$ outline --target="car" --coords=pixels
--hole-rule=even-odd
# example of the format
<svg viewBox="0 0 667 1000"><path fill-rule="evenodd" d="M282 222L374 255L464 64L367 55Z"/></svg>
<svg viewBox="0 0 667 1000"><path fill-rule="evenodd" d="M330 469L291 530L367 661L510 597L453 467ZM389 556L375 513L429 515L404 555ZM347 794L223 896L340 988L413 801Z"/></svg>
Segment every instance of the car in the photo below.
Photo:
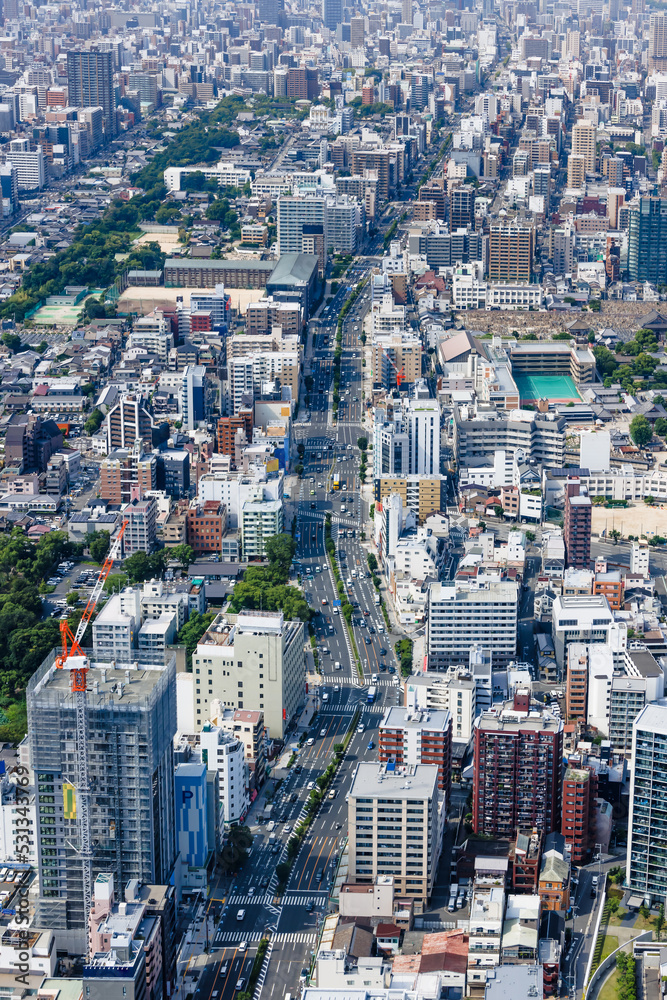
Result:
<svg viewBox="0 0 667 1000"><path fill-rule="evenodd" d="M265 890L268 886L270 881L268 877L263 877L260 883L260 888Z"/></svg>
<svg viewBox="0 0 667 1000"><path fill-rule="evenodd" d="M315 738L311 737L306 741L306 745L309 746L313 746L315 742Z"/></svg>
<svg viewBox="0 0 667 1000"><path fill-rule="evenodd" d="M323 878L324 874L324 873L323 869L319 869L316 874L316 880L317 882L321 882Z"/></svg>
<svg viewBox="0 0 667 1000"><path fill-rule="evenodd" d="M367 645L370 645L372 641L370 637L371 636L366 636L365 635L364 640Z"/></svg>
<svg viewBox="0 0 667 1000"><path fill-rule="evenodd" d="M307 784L307 790L313 790L315 786L315 782L313 781L312 781Z"/></svg>
<svg viewBox="0 0 667 1000"><path fill-rule="evenodd" d="M240 978L237 982L235 987L235 991L238 992L243 992L243 991L245 987L245 980L244 978Z"/></svg>
<svg viewBox="0 0 667 1000"><path fill-rule="evenodd" d="M395 675L396 672L395 667L391 666L389 668L389 673L393 675Z"/></svg>
<svg viewBox="0 0 667 1000"><path fill-rule="evenodd" d="M382 657L383 656L387 655L387 649L383 647L381 647L379 651L379 653Z"/></svg>
<svg viewBox="0 0 667 1000"><path fill-rule="evenodd" d="M328 798L331 799L335 799L336 795L336 792L333 788L328 794Z"/></svg>
<svg viewBox="0 0 667 1000"><path fill-rule="evenodd" d="M228 961L221 963L220 969L220 973L222 976L226 976L229 970L229 963Z"/></svg>
<svg viewBox="0 0 667 1000"><path fill-rule="evenodd" d="M316 491L313 489L310 490L310 495L312 496L316 495Z"/></svg>
<svg viewBox="0 0 667 1000"><path fill-rule="evenodd" d="M320 737L326 737L327 733L327 732L326 728L322 728L320 731Z"/></svg>
<svg viewBox="0 0 667 1000"><path fill-rule="evenodd" d="M357 727L357 733L363 733L364 731L364 727L362 723L359 723Z"/></svg>
<svg viewBox="0 0 667 1000"><path fill-rule="evenodd" d="M369 616L370 614L371 613L367 610L364 610L363 612L364 616Z"/></svg>
<svg viewBox="0 0 667 1000"><path fill-rule="evenodd" d="M253 888L252 886L248 888L248 894L249 896L253 896L255 891L254 886Z"/></svg>
<svg viewBox="0 0 667 1000"><path fill-rule="evenodd" d="M242 908L237 911L236 917L237 921L241 922L245 919L246 913L246 909Z"/></svg>
<svg viewBox="0 0 667 1000"><path fill-rule="evenodd" d="M289 801L292 803L296 802L298 798L298 794L295 792L293 792L290 797Z"/></svg>
<svg viewBox="0 0 667 1000"><path fill-rule="evenodd" d="M367 749L369 750L373 750L375 746L374 741L372 740L368 742Z"/></svg>
<svg viewBox="0 0 667 1000"><path fill-rule="evenodd" d="M338 692L340 690L340 686L337 684L335 685L334 686L334 692Z"/></svg>
<svg viewBox="0 0 667 1000"><path fill-rule="evenodd" d="M313 912L315 908L315 904L313 900L311 900L308 905L307 910L308 914Z"/></svg>
<svg viewBox="0 0 667 1000"><path fill-rule="evenodd" d="M284 834L286 835L290 835L292 831L292 827L291 824L287 824L284 828Z"/></svg>

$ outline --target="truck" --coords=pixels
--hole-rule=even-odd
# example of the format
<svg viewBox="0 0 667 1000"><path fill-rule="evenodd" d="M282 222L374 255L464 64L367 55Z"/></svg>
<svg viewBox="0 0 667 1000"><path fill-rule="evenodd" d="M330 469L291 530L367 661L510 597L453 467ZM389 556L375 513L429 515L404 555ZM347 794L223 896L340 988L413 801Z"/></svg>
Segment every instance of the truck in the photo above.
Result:
<svg viewBox="0 0 667 1000"><path fill-rule="evenodd" d="M380 601L381 599L379 594L375 594L374 598L374 602L376 606L379 606L380 605Z"/></svg>
<svg viewBox="0 0 667 1000"><path fill-rule="evenodd" d="M367 704L373 704L375 700L377 693L377 689L374 685L368 688L367 695Z"/></svg>
<svg viewBox="0 0 667 1000"><path fill-rule="evenodd" d="M335 490L339 490L340 486L340 479L338 475L334 475L333 480L333 489Z"/></svg>

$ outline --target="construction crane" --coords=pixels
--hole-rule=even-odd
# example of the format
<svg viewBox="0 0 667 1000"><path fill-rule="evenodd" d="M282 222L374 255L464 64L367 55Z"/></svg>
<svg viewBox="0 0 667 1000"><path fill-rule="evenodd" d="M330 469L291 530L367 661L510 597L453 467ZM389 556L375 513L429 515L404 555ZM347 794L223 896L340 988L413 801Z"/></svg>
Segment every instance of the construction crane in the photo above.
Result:
<svg viewBox="0 0 667 1000"><path fill-rule="evenodd" d="M91 844L87 730L86 721L86 681L89 663L80 644L92 617L106 581L115 561L120 554L122 538L128 523L127 519L122 525L108 553L75 633L71 632L67 618L60 622L62 649L56 660L56 668L69 668L71 675L71 691L75 696L76 718L76 786L79 839L78 851L82 865L82 879L84 903L84 916L86 927L92 903L92 848Z"/></svg>

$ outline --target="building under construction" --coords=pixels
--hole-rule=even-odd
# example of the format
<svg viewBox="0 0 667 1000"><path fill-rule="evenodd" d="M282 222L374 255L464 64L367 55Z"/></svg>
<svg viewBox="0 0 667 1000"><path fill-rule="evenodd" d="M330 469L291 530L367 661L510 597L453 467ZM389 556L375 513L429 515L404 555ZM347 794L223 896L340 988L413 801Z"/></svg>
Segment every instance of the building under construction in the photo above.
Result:
<svg viewBox="0 0 667 1000"><path fill-rule="evenodd" d="M161 664L89 662L85 713L89 784L88 801L93 880L100 872L113 872L117 885L123 886L131 879L154 884L168 883L176 857L172 743L176 730L176 682L175 657ZM77 743L76 694L72 692L69 669L57 669L55 649L31 678L27 690L28 727L31 761L38 787L37 831L40 887L34 925L55 930L59 948L85 955L87 942L82 865L79 847L81 834L77 816Z"/></svg>

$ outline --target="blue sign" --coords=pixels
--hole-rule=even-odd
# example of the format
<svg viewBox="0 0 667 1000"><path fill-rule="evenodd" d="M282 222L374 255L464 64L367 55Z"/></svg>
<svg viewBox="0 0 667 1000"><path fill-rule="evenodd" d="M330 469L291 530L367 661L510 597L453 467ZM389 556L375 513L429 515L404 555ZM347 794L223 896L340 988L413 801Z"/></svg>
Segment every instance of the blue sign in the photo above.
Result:
<svg viewBox="0 0 667 1000"><path fill-rule="evenodd" d="M340 599L337 599L333 601L333 606L336 607L340 607L342 602L341 601Z"/></svg>

